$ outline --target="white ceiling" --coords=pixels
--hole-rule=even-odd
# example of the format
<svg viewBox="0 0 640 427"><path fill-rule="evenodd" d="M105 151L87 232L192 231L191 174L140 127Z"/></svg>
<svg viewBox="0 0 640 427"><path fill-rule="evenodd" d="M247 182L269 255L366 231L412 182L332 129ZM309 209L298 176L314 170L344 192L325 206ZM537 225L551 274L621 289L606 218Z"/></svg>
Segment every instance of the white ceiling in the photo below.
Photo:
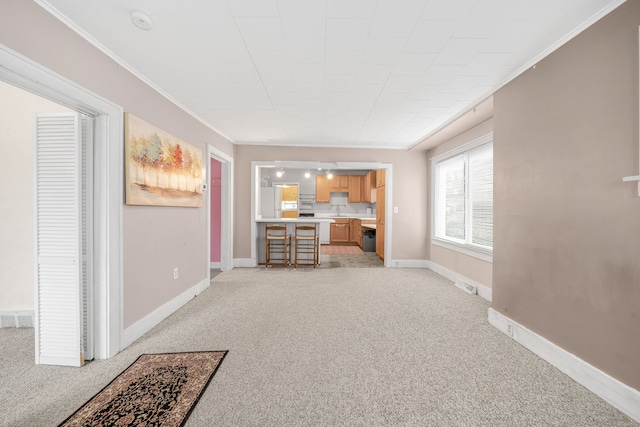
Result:
<svg viewBox="0 0 640 427"><path fill-rule="evenodd" d="M197 118L236 143L338 147L409 148L493 93L496 89L625 0L168 0L35 0ZM142 31L132 24L130 13L138 9L153 19L153 30Z"/></svg>

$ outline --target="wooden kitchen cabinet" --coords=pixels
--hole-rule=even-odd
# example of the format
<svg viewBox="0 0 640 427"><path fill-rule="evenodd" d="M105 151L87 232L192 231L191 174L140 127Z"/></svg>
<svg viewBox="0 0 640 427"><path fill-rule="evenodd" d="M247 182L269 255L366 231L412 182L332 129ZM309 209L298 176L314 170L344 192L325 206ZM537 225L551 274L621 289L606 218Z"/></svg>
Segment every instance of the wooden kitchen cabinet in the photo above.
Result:
<svg viewBox="0 0 640 427"><path fill-rule="evenodd" d="M354 218L350 220L350 242L355 243L362 247L362 234L361 223L360 219Z"/></svg>
<svg viewBox="0 0 640 427"><path fill-rule="evenodd" d="M291 186L289 187L281 187L281 200L284 201L297 201L298 197L297 186Z"/></svg>
<svg viewBox="0 0 640 427"><path fill-rule="evenodd" d="M330 191L329 180L326 175L316 175L316 203L330 203Z"/></svg>
<svg viewBox="0 0 640 427"><path fill-rule="evenodd" d="M338 243L350 243L350 220L345 218L346 219L335 219L336 222L330 224L330 240L331 244Z"/></svg>
<svg viewBox="0 0 640 427"><path fill-rule="evenodd" d="M333 178L329 180L329 184L330 192L349 192L349 175L333 175Z"/></svg>
<svg viewBox="0 0 640 427"><path fill-rule="evenodd" d="M361 203L363 202L362 198L363 194L363 176L353 175L348 176L348 203Z"/></svg>
<svg viewBox="0 0 640 427"><path fill-rule="evenodd" d="M376 188L380 187L385 186L386 182L386 169L376 170Z"/></svg>
<svg viewBox="0 0 640 427"><path fill-rule="evenodd" d="M365 175L363 176L362 189L362 203L376 203L376 185L377 187L376 178L376 171L370 171Z"/></svg>
<svg viewBox="0 0 640 427"><path fill-rule="evenodd" d="M386 216L385 209L385 198L386 188L384 185L377 188L377 198L378 202L376 205L376 254L384 261L384 236Z"/></svg>

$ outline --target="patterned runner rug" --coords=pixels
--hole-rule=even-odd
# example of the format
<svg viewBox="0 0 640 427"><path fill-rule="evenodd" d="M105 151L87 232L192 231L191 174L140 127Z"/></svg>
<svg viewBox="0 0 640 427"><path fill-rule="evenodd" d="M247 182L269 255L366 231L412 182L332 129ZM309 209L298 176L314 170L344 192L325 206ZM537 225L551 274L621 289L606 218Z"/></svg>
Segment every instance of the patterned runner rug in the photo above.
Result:
<svg viewBox="0 0 640 427"><path fill-rule="evenodd" d="M153 354L143 354L128 368L60 425L65 426L182 426L186 420L226 355L228 351L211 351L209 352L196 352Z"/></svg>

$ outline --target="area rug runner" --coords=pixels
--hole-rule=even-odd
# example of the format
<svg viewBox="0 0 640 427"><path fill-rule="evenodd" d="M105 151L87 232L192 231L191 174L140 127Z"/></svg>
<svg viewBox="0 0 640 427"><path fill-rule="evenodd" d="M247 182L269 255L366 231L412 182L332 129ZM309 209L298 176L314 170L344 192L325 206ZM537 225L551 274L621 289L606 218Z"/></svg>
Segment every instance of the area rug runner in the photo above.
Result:
<svg viewBox="0 0 640 427"><path fill-rule="evenodd" d="M227 351L170 353L158 354L143 354L122 373L59 426L67 426L182 426L188 417L226 355Z"/></svg>

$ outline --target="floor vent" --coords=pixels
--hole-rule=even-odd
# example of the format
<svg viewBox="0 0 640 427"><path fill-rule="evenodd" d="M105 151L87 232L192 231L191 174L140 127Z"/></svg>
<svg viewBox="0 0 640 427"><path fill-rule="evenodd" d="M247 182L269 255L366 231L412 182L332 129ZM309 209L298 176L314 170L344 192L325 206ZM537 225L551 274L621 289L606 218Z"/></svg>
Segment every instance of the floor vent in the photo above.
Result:
<svg viewBox="0 0 640 427"><path fill-rule="evenodd" d="M457 287L461 289L467 293L471 295L476 295L477 293L477 287L461 280L456 280L455 285Z"/></svg>

